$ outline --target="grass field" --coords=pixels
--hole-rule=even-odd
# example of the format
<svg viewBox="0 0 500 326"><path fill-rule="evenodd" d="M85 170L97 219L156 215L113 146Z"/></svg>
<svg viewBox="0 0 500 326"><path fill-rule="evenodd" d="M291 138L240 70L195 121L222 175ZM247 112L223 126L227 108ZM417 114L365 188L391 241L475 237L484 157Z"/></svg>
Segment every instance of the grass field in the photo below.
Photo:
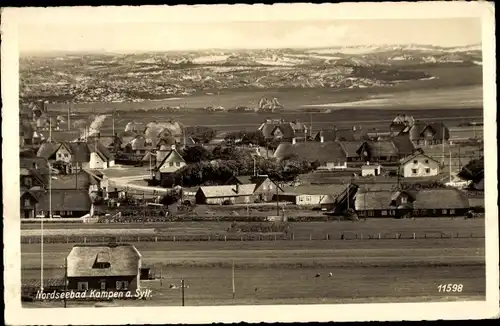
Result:
<svg viewBox="0 0 500 326"><path fill-rule="evenodd" d="M484 240L474 239L459 240L448 239L444 240L386 241L332 242L326 241L264 242L232 243L229 247L224 243L141 243L135 244L143 256L143 266L151 267L157 275L161 274L164 280L144 281L142 286L153 290L151 300L120 302L116 305L180 305L180 289L169 289L169 284L179 285L182 278L186 283L186 305L313 303L384 302L441 300L462 300L482 297L485 293ZM45 278L62 278L64 259L72 245L47 245L45 247ZM40 245L22 245L22 280L37 279L40 274ZM462 293L445 294L437 292L437 286L442 283L464 284ZM234 260L236 300L232 302L231 283L231 267ZM26 306L45 306L35 302ZM58 305L53 302L44 305ZM334 277L327 277L330 272Z"/></svg>

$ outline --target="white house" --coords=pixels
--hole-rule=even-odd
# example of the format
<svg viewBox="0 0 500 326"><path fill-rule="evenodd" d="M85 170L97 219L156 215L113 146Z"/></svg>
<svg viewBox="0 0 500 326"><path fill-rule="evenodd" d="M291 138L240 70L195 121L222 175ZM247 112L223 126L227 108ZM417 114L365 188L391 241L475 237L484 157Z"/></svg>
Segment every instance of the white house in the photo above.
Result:
<svg viewBox="0 0 500 326"><path fill-rule="evenodd" d="M157 162L159 162L155 170L155 175L157 180L161 180L167 175L175 172L186 165L186 162L176 149L175 145L172 145L170 151L166 152L164 156L161 160L157 157ZM157 152L160 154L160 151Z"/></svg>
<svg viewBox="0 0 500 326"><path fill-rule="evenodd" d="M422 153L417 153L401 160L400 163L400 172L403 177L418 177L435 176L440 173L440 164L438 161L431 157Z"/></svg>
<svg viewBox="0 0 500 326"><path fill-rule="evenodd" d="M370 162L367 162L365 166L364 164L361 169L361 176L365 177L366 176L377 176L381 174L381 165L377 164L370 164Z"/></svg>

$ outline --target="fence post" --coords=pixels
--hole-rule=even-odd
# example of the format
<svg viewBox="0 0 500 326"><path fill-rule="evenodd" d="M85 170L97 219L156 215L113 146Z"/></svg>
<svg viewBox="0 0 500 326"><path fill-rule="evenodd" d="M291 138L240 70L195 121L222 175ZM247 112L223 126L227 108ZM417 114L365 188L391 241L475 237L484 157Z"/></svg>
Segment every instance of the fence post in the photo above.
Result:
<svg viewBox="0 0 500 326"><path fill-rule="evenodd" d="M138 236L137 239L138 242L140 242L140 236Z"/></svg>
<svg viewBox="0 0 500 326"><path fill-rule="evenodd" d="M69 238L70 237L66 236L66 242L69 243Z"/></svg>
<svg viewBox="0 0 500 326"><path fill-rule="evenodd" d="M84 243L86 243L86 237L84 237Z"/></svg>
<svg viewBox="0 0 500 326"><path fill-rule="evenodd" d="M28 243L31 244L31 238L28 238Z"/></svg>
<svg viewBox="0 0 500 326"><path fill-rule="evenodd" d="M228 236L224 235L224 241L227 241L227 237Z"/></svg>
<svg viewBox="0 0 500 326"><path fill-rule="evenodd" d="M364 234L360 233L360 240L363 240L363 235Z"/></svg>
<svg viewBox="0 0 500 326"><path fill-rule="evenodd" d="M312 238L312 234L309 235L309 239L311 242Z"/></svg>
<svg viewBox="0 0 500 326"><path fill-rule="evenodd" d="M413 235L413 239L416 239L416 235L414 231Z"/></svg>
<svg viewBox="0 0 500 326"><path fill-rule="evenodd" d="M274 235L274 241L278 240L277 239L276 235Z"/></svg>
<svg viewBox="0 0 500 326"><path fill-rule="evenodd" d="M294 233L292 233L292 240L294 240Z"/></svg>
<svg viewBox="0 0 500 326"><path fill-rule="evenodd" d="M459 233L457 232L456 234L456 238L459 238Z"/></svg>
<svg viewBox="0 0 500 326"><path fill-rule="evenodd" d="M243 241L243 236L240 236L240 241Z"/></svg>
<svg viewBox="0 0 500 326"><path fill-rule="evenodd" d="M157 242L157 236L155 236L155 242Z"/></svg>
<svg viewBox="0 0 500 326"><path fill-rule="evenodd" d="M378 238L380 241L381 237L381 233L378 234Z"/></svg>
<svg viewBox="0 0 500 326"><path fill-rule="evenodd" d="M473 238L473 233L470 233L470 238Z"/></svg>
<svg viewBox="0 0 500 326"><path fill-rule="evenodd" d="M355 237L356 241L358 238L358 234L356 232Z"/></svg>
<svg viewBox="0 0 500 326"><path fill-rule="evenodd" d="M176 239L175 234L173 237L173 240L175 243Z"/></svg>
<svg viewBox="0 0 500 326"><path fill-rule="evenodd" d="M208 240L209 242L211 238L209 234L208 236Z"/></svg>

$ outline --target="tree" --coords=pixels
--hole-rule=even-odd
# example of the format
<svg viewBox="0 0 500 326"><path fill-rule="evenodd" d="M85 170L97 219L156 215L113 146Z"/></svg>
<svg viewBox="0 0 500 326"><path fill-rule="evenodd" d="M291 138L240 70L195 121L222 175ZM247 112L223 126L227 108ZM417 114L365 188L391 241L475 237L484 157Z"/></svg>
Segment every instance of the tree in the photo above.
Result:
<svg viewBox="0 0 500 326"><path fill-rule="evenodd" d="M203 161L212 159L211 158L211 153L206 149L202 146L198 145L194 146L192 146L185 148L183 152L183 156L184 160L188 163L197 163Z"/></svg>
<svg viewBox="0 0 500 326"><path fill-rule="evenodd" d="M248 145L252 144L253 145L266 146L266 142L263 133L259 130L255 131L251 131L247 132L243 131L232 132L227 134L225 138L224 138L226 142L231 143L238 143L244 145Z"/></svg>
<svg viewBox="0 0 500 326"><path fill-rule="evenodd" d="M191 127L186 127L185 130L186 135L192 137L195 142L204 144L209 142L214 139L216 135L216 131L213 129L209 127L199 126L189 126Z"/></svg>

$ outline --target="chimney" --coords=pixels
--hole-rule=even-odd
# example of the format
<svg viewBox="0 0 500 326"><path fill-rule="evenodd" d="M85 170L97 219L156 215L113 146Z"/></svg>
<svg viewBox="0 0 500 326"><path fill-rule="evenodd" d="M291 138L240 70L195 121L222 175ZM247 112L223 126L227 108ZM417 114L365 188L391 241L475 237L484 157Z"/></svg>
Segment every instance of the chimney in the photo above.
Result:
<svg viewBox="0 0 500 326"><path fill-rule="evenodd" d="M370 164L369 160L368 162L367 160L366 165L369 166Z"/></svg>
<svg viewBox="0 0 500 326"><path fill-rule="evenodd" d="M33 162L33 164L32 164L34 169L37 169L38 167L36 163L37 162Z"/></svg>
<svg viewBox="0 0 500 326"><path fill-rule="evenodd" d="M237 183L236 182L235 189L236 194L240 193L239 192L239 184Z"/></svg>
<svg viewBox="0 0 500 326"><path fill-rule="evenodd" d="M171 145L171 150L175 150L176 149L176 145L174 144Z"/></svg>
<svg viewBox="0 0 500 326"><path fill-rule="evenodd" d="M294 136L292 139L292 145L295 145L296 143L296 139Z"/></svg>
<svg viewBox="0 0 500 326"><path fill-rule="evenodd" d="M352 126L352 131L356 131L356 126Z"/></svg>

